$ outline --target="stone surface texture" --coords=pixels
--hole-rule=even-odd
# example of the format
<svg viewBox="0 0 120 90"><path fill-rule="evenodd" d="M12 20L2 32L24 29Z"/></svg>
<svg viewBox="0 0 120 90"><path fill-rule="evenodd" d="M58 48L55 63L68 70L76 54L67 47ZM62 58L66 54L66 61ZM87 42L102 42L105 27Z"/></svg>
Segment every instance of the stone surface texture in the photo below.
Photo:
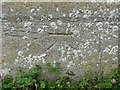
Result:
<svg viewBox="0 0 120 90"><path fill-rule="evenodd" d="M2 5L2 66L3 64L1 73L14 73L19 66L25 68L26 70L32 67L37 64L40 64L44 69L46 63L51 62L56 63L56 62L60 63L61 69L61 74L66 74L67 71L71 71L75 74L74 78L80 78L85 74L83 73L91 70L97 73L102 69L104 74L110 72L111 68L118 65L118 34L119 26L120 22L118 20L120 12L119 11L119 4L113 3L109 4L105 3L89 3L81 2L77 3L63 2L62 3L56 2L57 3L49 2L34 2L30 3L30 2L25 3L21 2L3 2Z"/></svg>

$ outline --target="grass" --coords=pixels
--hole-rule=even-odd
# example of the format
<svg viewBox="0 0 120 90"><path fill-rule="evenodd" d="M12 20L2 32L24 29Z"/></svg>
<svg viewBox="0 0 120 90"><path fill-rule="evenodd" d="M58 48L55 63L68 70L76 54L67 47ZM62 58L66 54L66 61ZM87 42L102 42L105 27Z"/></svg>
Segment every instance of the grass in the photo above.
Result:
<svg viewBox="0 0 120 90"><path fill-rule="evenodd" d="M77 82L72 79L68 74L68 76L60 75L59 68L59 64L58 62L55 68L54 66L53 68L52 63L48 63L46 66L49 72L53 74L57 74L59 76L53 81L52 81L45 79L41 78L42 74L42 70L40 65L37 65L29 69L27 73L24 72L22 68L19 67L18 70L17 76L13 77L13 76L9 74L3 75L1 77L1 90L40 90L42 88L47 89L45 90L52 89L66 89L75 89L73 88L77 89L75 90L86 89L84 90L92 88L93 89L100 89L100 90L105 88L109 89L113 89L120 88L120 74L118 72L118 68L113 68L109 74L101 78L101 76L96 73L92 71L87 71L84 76L84 78Z"/></svg>

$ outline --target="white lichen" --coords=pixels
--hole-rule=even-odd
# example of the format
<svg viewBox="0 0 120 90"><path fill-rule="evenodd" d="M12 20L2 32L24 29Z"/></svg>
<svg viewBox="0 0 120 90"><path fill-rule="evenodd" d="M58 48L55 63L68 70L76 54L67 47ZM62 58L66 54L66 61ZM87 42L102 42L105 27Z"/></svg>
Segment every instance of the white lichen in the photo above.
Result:
<svg viewBox="0 0 120 90"><path fill-rule="evenodd" d="M57 20L57 24L61 26L62 25L62 21L61 20Z"/></svg>
<svg viewBox="0 0 120 90"><path fill-rule="evenodd" d="M32 23L30 22L25 22L24 25L25 29L27 27L30 27Z"/></svg>
<svg viewBox="0 0 120 90"><path fill-rule="evenodd" d="M41 33L45 31L43 30L45 29L39 28L38 27L37 32Z"/></svg>
<svg viewBox="0 0 120 90"><path fill-rule="evenodd" d="M31 9L31 13L32 13L36 10L34 9L35 8Z"/></svg>
<svg viewBox="0 0 120 90"><path fill-rule="evenodd" d="M72 61L70 61L67 66L68 68L72 66L75 66L75 63Z"/></svg>
<svg viewBox="0 0 120 90"><path fill-rule="evenodd" d="M57 29L58 29L58 27L56 23L55 22L51 22L50 24L52 28Z"/></svg>
<svg viewBox="0 0 120 90"><path fill-rule="evenodd" d="M19 51L18 54L18 56L22 56L23 55L23 51Z"/></svg>

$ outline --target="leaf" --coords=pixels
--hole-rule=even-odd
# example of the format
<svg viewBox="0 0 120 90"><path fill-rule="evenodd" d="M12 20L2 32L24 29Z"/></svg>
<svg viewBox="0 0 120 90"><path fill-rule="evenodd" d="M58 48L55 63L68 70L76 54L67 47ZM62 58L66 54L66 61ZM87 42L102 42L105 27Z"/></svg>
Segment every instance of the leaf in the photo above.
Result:
<svg viewBox="0 0 120 90"><path fill-rule="evenodd" d="M45 88L46 86L46 82L45 81L41 81L40 84L40 88Z"/></svg>
<svg viewBox="0 0 120 90"><path fill-rule="evenodd" d="M40 71L41 67L37 65L36 66L29 69L28 74L30 76L34 78L40 74Z"/></svg>
<svg viewBox="0 0 120 90"><path fill-rule="evenodd" d="M112 88L112 84L110 83L106 83L102 82L98 84L94 87L99 88Z"/></svg>
<svg viewBox="0 0 120 90"><path fill-rule="evenodd" d="M12 78L11 77L11 75L10 74L6 74L5 78L6 77L8 79Z"/></svg>

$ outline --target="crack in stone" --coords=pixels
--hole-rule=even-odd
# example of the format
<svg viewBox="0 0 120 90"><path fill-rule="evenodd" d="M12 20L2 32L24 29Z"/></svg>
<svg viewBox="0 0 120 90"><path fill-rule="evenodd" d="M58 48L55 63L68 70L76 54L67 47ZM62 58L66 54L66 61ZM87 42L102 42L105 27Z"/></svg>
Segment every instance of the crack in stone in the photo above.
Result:
<svg viewBox="0 0 120 90"><path fill-rule="evenodd" d="M54 36L70 36L74 33L48 33L49 35Z"/></svg>
<svg viewBox="0 0 120 90"><path fill-rule="evenodd" d="M46 49L46 52L48 52L56 43L56 41Z"/></svg>

